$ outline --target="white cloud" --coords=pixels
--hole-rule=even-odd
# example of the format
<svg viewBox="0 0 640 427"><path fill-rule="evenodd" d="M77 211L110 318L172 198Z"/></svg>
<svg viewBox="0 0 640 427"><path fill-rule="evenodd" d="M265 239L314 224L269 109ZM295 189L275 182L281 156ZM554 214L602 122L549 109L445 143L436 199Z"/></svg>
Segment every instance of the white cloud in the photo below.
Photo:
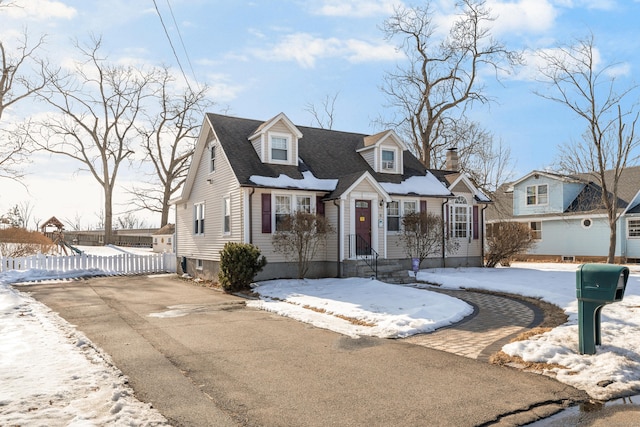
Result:
<svg viewBox="0 0 640 427"><path fill-rule="evenodd" d="M398 0L322 0L318 6L313 10L318 15L334 16L365 17L379 15L391 15L395 7L403 3Z"/></svg>
<svg viewBox="0 0 640 427"><path fill-rule="evenodd" d="M380 61L396 59L401 56L392 45L382 44L373 44L362 40L352 39L343 40L334 37L328 38L319 38L307 33L294 33L286 36L270 50L254 51L255 55L265 60L282 61L294 61L304 68L314 68L317 59L342 57L351 62Z"/></svg>
<svg viewBox="0 0 640 427"><path fill-rule="evenodd" d="M72 19L77 15L77 11L72 7L66 5L62 2L53 0L16 0L12 6L6 7L5 11L12 19L31 19L40 21L47 20L54 18Z"/></svg>
<svg viewBox="0 0 640 427"><path fill-rule="evenodd" d="M517 32L528 32L537 33L546 31L552 29L556 18L558 14L557 10L549 0L522 0L515 2L506 2L498 0L491 0L486 3L496 18L493 28L494 34L501 34Z"/></svg>

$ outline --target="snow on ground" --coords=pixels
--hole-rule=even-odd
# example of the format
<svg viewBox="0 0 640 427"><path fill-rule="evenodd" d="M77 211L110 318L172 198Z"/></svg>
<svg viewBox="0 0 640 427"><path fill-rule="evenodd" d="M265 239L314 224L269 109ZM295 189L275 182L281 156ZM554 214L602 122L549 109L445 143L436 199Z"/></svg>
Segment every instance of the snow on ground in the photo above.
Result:
<svg viewBox="0 0 640 427"><path fill-rule="evenodd" d="M103 274L98 270L58 273L53 271L32 270L3 272L0 276L0 425L95 426L113 425L150 426L168 425L167 421L159 412L135 398L126 378L112 363L109 357L97 348L83 335L47 307L24 293L14 290L9 284L25 281L54 279L63 280L72 277L88 277Z"/></svg>
<svg viewBox="0 0 640 427"><path fill-rule="evenodd" d="M263 299L248 302L247 305L273 312L354 337L364 335L385 338L405 337L419 333L429 332L456 322L473 313L473 308L461 300L437 293L429 293L427 298L423 290L404 288L365 278L350 278L341 280L331 279L278 280L262 282L256 291L263 295Z"/></svg>
<svg viewBox="0 0 640 427"><path fill-rule="evenodd" d="M48 308L27 295L13 289L9 284L25 281L99 275L100 271L81 271L65 274L43 271L23 271L0 273L0 409L0 425L165 425L166 421L158 412L135 399L122 374L90 341ZM515 264L510 268L485 269L479 268L435 269L420 271L416 279L450 288L481 288L541 298L562 307L569 316L568 323L529 340L505 345L504 351L531 361L556 363L567 368L552 370L558 380L587 391L594 398L604 400L640 392L640 269L633 268L623 301L607 305L602 312L602 344L595 355L578 355L577 305L575 294L575 264ZM459 320L471 312L467 303L427 290L430 286L423 283L410 286L389 285L374 279L277 280L259 283L256 289L262 298L247 304L288 316L353 337L368 335L384 337L402 337L435 329ZM93 252L130 250L118 248L80 248ZM598 386L600 381L614 381L606 387Z"/></svg>

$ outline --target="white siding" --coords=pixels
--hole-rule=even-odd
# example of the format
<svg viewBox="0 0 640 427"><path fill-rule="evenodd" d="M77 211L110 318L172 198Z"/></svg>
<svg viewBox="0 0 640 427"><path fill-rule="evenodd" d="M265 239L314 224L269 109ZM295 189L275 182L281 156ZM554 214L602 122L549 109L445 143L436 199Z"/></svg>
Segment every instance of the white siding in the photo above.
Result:
<svg viewBox="0 0 640 427"><path fill-rule="evenodd" d="M218 149L216 153L216 169L213 173L209 173L210 157L210 151L205 149L198 165L194 185L187 201L176 206L176 220L178 256L207 260L219 261L219 252L227 241L241 242L243 238L242 215L242 194L231 168L222 149ZM205 203L205 222L203 235L194 235L193 216L194 203ZM223 197L229 197L231 204L231 233L225 236L223 232ZM206 180L211 179L211 184Z"/></svg>

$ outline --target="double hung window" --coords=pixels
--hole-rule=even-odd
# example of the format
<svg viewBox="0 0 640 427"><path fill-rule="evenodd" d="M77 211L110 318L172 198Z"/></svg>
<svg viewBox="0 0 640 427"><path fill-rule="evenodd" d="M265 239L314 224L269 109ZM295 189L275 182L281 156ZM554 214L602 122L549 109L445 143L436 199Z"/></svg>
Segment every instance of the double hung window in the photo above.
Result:
<svg viewBox="0 0 640 427"><path fill-rule="evenodd" d="M548 184L541 184L543 185L526 186L526 205L546 205L548 202Z"/></svg>
<svg viewBox="0 0 640 427"><path fill-rule="evenodd" d="M194 204L194 235L204 235L205 210L205 206L204 202L200 203Z"/></svg>
<svg viewBox="0 0 640 427"><path fill-rule="evenodd" d="M286 137L278 136L271 136L271 159L279 161L288 161L288 140Z"/></svg>

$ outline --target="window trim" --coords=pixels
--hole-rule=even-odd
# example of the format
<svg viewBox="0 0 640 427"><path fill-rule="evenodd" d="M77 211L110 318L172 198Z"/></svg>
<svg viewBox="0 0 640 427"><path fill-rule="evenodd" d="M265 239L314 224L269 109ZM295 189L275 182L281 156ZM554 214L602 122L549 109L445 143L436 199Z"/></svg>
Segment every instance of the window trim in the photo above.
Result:
<svg viewBox="0 0 640 427"><path fill-rule="evenodd" d="M393 201L387 203L386 209L387 221L387 232L391 232L393 233L400 232L401 230L400 218L401 218L400 204L400 200L391 200ZM390 229L389 224L389 220L393 218L397 218L397 229ZM397 214L393 215L390 215L389 212L390 209L392 204L396 204L396 210Z"/></svg>
<svg viewBox="0 0 640 427"><path fill-rule="evenodd" d="M525 188L525 202L526 206L544 206L548 205L549 201L549 184L535 184L533 185L527 185ZM547 189L544 193L546 199L544 202L540 202L540 191L539 191L541 187L545 187ZM535 189L532 195L529 194L529 189L531 188ZM534 198L534 202L530 204L529 200L530 196Z"/></svg>
<svg viewBox="0 0 640 427"><path fill-rule="evenodd" d="M270 163L289 164L292 162L293 153L292 146L292 137L290 134L275 132L269 132L267 139L268 139L268 155ZM273 138L284 139L286 144L286 154L287 158L285 160L273 158Z"/></svg>
<svg viewBox="0 0 640 427"><path fill-rule="evenodd" d="M531 221L527 223L532 233L533 240L540 241L542 240L542 221ZM533 227L533 224L539 224L539 229Z"/></svg>
<svg viewBox="0 0 640 427"><path fill-rule="evenodd" d="M230 196L225 196L227 197L223 197L222 212L223 213L222 218L223 218L222 225L222 235L231 235L231 203Z"/></svg>
<svg viewBox="0 0 640 427"><path fill-rule="evenodd" d="M204 235L205 230L204 225L205 227L206 209L205 202L199 202L193 204L193 235L200 236Z"/></svg>
<svg viewBox="0 0 640 427"><path fill-rule="evenodd" d="M217 152L217 145L215 144L211 144L209 151L210 158L209 173L211 173L215 172L215 164L217 155L216 150Z"/></svg>
<svg viewBox="0 0 640 427"><path fill-rule="evenodd" d="M278 231L276 218L278 214L277 211L277 197L287 197L289 200L289 206L288 213L283 213L279 215L290 215L298 211L298 198L305 198L309 199L309 213L314 214L316 213L316 207L315 203L317 194L313 192L295 192L290 193L272 193L272 210L271 214L272 228L272 233Z"/></svg>
<svg viewBox="0 0 640 427"><path fill-rule="evenodd" d="M398 169L398 149L391 147L380 147L380 171L384 173L385 172L396 172ZM385 168L385 163L389 162L388 160L384 161L384 153L387 152L393 154L392 167L390 168Z"/></svg>
<svg viewBox="0 0 640 427"><path fill-rule="evenodd" d="M627 218L627 238L632 239L640 239L640 218ZM635 235L631 235L631 231L633 227ZM631 222L637 223L637 225L631 226Z"/></svg>
<svg viewBox="0 0 640 427"><path fill-rule="evenodd" d="M451 238L468 239L472 236L472 204L471 206L465 196L459 195L453 201L450 206L450 210L449 219L450 223L449 230L449 234ZM464 230L460 227L456 227L464 222L457 220L458 215L458 209L464 210L464 215L465 219L464 224ZM463 231L464 231L464 235L457 235ZM464 203L460 202L464 201Z"/></svg>

